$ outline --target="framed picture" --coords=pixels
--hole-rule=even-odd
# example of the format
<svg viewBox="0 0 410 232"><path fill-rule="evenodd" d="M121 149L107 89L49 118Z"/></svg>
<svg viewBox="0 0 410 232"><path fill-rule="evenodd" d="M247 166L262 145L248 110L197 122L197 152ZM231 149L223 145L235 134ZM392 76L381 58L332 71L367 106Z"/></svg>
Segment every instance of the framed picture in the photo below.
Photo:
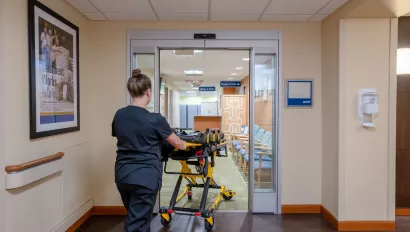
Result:
<svg viewBox="0 0 410 232"><path fill-rule="evenodd" d="M79 28L64 18L42 4L35 0L28 0L29 52L30 116L30 139L34 139L54 135L76 131L80 131L79 78Z"/></svg>

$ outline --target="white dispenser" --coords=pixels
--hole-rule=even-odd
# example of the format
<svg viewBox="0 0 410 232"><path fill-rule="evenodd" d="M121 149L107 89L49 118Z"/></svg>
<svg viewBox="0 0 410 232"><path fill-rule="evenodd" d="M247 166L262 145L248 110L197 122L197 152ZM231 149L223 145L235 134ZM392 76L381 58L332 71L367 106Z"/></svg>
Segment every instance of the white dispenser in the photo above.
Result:
<svg viewBox="0 0 410 232"><path fill-rule="evenodd" d="M361 89L360 91L359 89L358 110L359 117L360 119L363 127L368 127L372 128L377 127L373 123L374 116L378 113L378 95L375 89Z"/></svg>

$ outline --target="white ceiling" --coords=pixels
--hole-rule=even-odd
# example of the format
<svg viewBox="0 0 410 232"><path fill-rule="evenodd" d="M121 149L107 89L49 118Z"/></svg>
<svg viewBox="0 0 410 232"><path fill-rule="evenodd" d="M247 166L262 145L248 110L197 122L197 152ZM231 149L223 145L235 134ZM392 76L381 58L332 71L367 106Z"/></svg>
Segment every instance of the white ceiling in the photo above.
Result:
<svg viewBox="0 0 410 232"><path fill-rule="evenodd" d="M249 74L249 61L244 61L243 58L249 58L249 51L245 50L205 50L190 57L184 56L176 56L172 50L160 50L160 71L162 76L166 79L167 83L170 83L175 86L180 90L191 90L191 85L185 80L201 80L205 82L201 86L219 86L220 81L224 80L229 81L239 81ZM187 70L196 70L203 71L203 76L198 76L194 77L190 76L185 76L184 71Z"/></svg>
<svg viewBox="0 0 410 232"><path fill-rule="evenodd" d="M320 21L349 0L66 0L91 20L109 20L138 21Z"/></svg>

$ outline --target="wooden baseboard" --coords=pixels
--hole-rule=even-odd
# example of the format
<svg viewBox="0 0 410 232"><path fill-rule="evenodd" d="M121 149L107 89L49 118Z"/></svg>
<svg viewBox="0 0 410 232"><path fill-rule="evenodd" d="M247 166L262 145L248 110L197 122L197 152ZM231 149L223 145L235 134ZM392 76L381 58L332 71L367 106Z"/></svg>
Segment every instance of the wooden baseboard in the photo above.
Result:
<svg viewBox="0 0 410 232"><path fill-rule="evenodd" d="M395 230L395 221L338 221L334 215L321 205L282 205L282 214L322 214L325 220L329 222L333 227L339 231L390 231ZM77 229L89 218L93 215L126 215L127 213L123 206L95 206L85 214L70 227L65 232L73 232ZM410 216L410 208L400 208L396 209L396 216Z"/></svg>
<svg viewBox="0 0 410 232"><path fill-rule="evenodd" d="M395 212L396 216L410 216L410 208L396 208Z"/></svg>
<svg viewBox="0 0 410 232"><path fill-rule="evenodd" d="M92 215L127 215L127 213L124 206L94 206L92 210Z"/></svg>
<svg viewBox="0 0 410 232"><path fill-rule="evenodd" d="M337 226L338 231L394 231L395 229L395 222L393 221L339 221L338 224L338 228Z"/></svg>
<svg viewBox="0 0 410 232"><path fill-rule="evenodd" d="M321 212L325 220L329 222L333 227L339 231L394 231L395 229L395 222L393 221L338 221L334 215L328 211L325 207L321 206Z"/></svg>
<svg viewBox="0 0 410 232"><path fill-rule="evenodd" d="M330 223L333 227L333 228L338 229L338 221L334 215L328 211L325 207L321 206L321 213L325 220Z"/></svg>
<svg viewBox="0 0 410 232"><path fill-rule="evenodd" d="M92 209L90 210L80 218L71 226L65 231L67 232L74 232L86 221L92 216Z"/></svg>
<svg viewBox="0 0 410 232"><path fill-rule="evenodd" d="M282 205L282 214L320 214L321 212L321 205L310 204L308 205Z"/></svg>

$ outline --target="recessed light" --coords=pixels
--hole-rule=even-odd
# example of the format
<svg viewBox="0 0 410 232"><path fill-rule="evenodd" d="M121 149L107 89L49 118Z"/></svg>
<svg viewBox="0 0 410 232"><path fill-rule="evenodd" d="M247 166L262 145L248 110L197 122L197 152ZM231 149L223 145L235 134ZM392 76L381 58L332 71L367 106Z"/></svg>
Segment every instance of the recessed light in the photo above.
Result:
<svg viewBox="0 0 410 232"><path fill-rule="evenodd" d="M247 58L243 58L244 61L249 61L251 59Z"/></svg>
<svg viewBox="0 0 410 232"><path fill-rule="evenodd" d="M197 70L186 70L184 71L185 75L203 75L203 71Z"/></svg>
<svg viewBox="0 0 410 232"><path fill-rule="evenodd" d="M228 80L233 80L235 78L228 78Z"/></svg>
<svg viewBox="0 0 410 232"><path fill-rule="evenodd" d="M194 53L202 53L204 51L202 50L194 50Z"/></svg>
<svg viewBox="0 0 410 232"><path fill-rule="evenodd" d="M235 73L231 73L232 76L237 76L239 74Z"/></svg>
<svg viewBox="0 0 410 232"><path fill-rule="evenodd" d="M237 70L242 70L244 68L242 67L236 67Z"/></svg>

